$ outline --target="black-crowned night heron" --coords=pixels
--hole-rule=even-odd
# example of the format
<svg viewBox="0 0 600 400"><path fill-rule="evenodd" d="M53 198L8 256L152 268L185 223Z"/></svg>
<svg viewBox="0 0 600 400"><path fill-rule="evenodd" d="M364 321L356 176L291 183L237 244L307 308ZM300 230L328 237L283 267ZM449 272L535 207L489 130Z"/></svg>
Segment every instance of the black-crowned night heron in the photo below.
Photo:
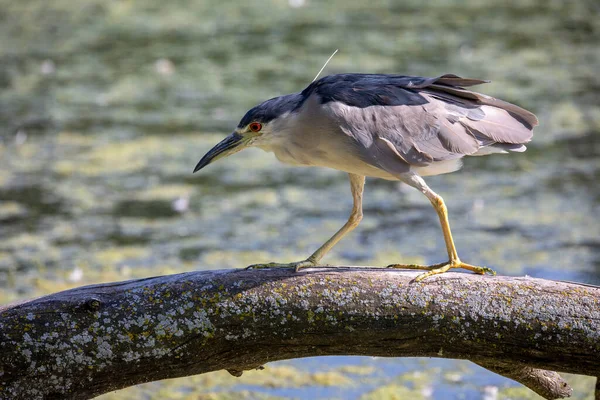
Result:
<svg viewBox="0 0 600 400"><path fill-rule="evenodd" d="M420 280L428 276L445 272L452 268L463 268L480 274L493 273L491 269L463 263L459 258L451 234L446 207L442 198L428 187L422 177L452 172L461 168L463 156L477 156L510 151L522 152L532 137L532 130L538 123L537 116L518 106L463 88L487 82L482 80L461 78L451 74L433 78L393 75L365 74L340 74L324 77L314 82L301 92L277 97L266 101L248 111L234 131L206 154L195 167L194 173L212 162L252 146L271 152L282 162L295 165L327 167L348 172L354 202L351 214L344 226L307 259L300 262L259 264L250 267L261 268L285 267L297 269L317 265L324 255L346 234L355 228L362 219L362 195L366 176L401 181L419 190L429 199L439 216L449 260L435 265L394 264L389 267L429 270L415 278Z"/></svg>

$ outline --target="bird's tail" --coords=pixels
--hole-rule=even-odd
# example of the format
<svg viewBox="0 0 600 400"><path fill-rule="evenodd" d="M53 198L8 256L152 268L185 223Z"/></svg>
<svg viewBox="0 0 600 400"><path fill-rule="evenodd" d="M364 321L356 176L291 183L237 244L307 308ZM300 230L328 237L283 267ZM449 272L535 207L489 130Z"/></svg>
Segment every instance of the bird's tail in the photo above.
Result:
<svg viewBox="0 0 600 400"><path fill-rule="evenodd" d="M454 75L445 75L438 78L425 89L449 102L466 107L476 107L483 112L468 113L466 118L459 120L465 129L477 138L483 148L473 155L483 155L497 152L516 151L524 151L526 147L522 145L532 140L533 128L539 124L537 117L531 112L513 104L479 93L468 90L463 87L486 83L486 81L461 78Z"/></svg>

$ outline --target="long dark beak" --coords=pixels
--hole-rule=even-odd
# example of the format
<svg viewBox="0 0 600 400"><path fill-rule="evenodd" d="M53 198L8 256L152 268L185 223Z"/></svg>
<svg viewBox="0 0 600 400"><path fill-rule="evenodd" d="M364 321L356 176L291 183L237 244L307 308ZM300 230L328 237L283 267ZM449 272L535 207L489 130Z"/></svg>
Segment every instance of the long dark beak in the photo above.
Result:
<svg viewBox="0 0 600 400"><path fill-rule="evenodd" d="M244 145L243 136L235 132L228 136L211 149L208 153L203 156L194 169L194 173L198 171L206 166L212 162L235 153L243 149L245 147Z"/></svg>

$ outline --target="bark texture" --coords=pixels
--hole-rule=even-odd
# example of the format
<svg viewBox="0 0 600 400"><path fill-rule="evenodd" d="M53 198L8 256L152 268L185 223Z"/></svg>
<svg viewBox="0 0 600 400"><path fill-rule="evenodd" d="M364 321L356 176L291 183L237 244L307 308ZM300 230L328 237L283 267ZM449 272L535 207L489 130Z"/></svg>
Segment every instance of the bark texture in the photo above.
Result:
<svg viewBox="0 0 600 400"><path fill-rule="evenodd" d="M411 281L420 272L363 268L314 268L295 273L290 270L233 270L189 273L83 287L0 308L0 398L30 399L39 398L81 399L144 382L225 369L236 375L275 360L324 355L360 355L394 357L413 356L467 359L522 383L546 398L568 397L571 389L554 370L600 377L600 288L578 284L529 278L496 277L448 273L417 283Z"/></svg>

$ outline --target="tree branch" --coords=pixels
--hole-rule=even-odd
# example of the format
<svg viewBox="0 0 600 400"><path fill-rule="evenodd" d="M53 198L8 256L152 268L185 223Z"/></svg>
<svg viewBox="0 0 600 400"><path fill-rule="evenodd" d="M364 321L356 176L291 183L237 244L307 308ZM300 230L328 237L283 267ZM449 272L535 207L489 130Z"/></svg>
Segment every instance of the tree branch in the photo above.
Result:
<svg viewBox="0 0 600 400"><path fill-rule="evenodd" d="M236 375L271 361L319 355L419 356L467 359L524 384L547 399L569 396L571 390L554 370L600 377L600 288L570 283L528 278L496 277L451 273L433 277L421 283L410 282L418 272L361 268L315 268L295 273L289 270L242 270L189 273L83 287L0 308L0 398L88 398L113 390L149 381L190 375L225 369Z"/></svg>

